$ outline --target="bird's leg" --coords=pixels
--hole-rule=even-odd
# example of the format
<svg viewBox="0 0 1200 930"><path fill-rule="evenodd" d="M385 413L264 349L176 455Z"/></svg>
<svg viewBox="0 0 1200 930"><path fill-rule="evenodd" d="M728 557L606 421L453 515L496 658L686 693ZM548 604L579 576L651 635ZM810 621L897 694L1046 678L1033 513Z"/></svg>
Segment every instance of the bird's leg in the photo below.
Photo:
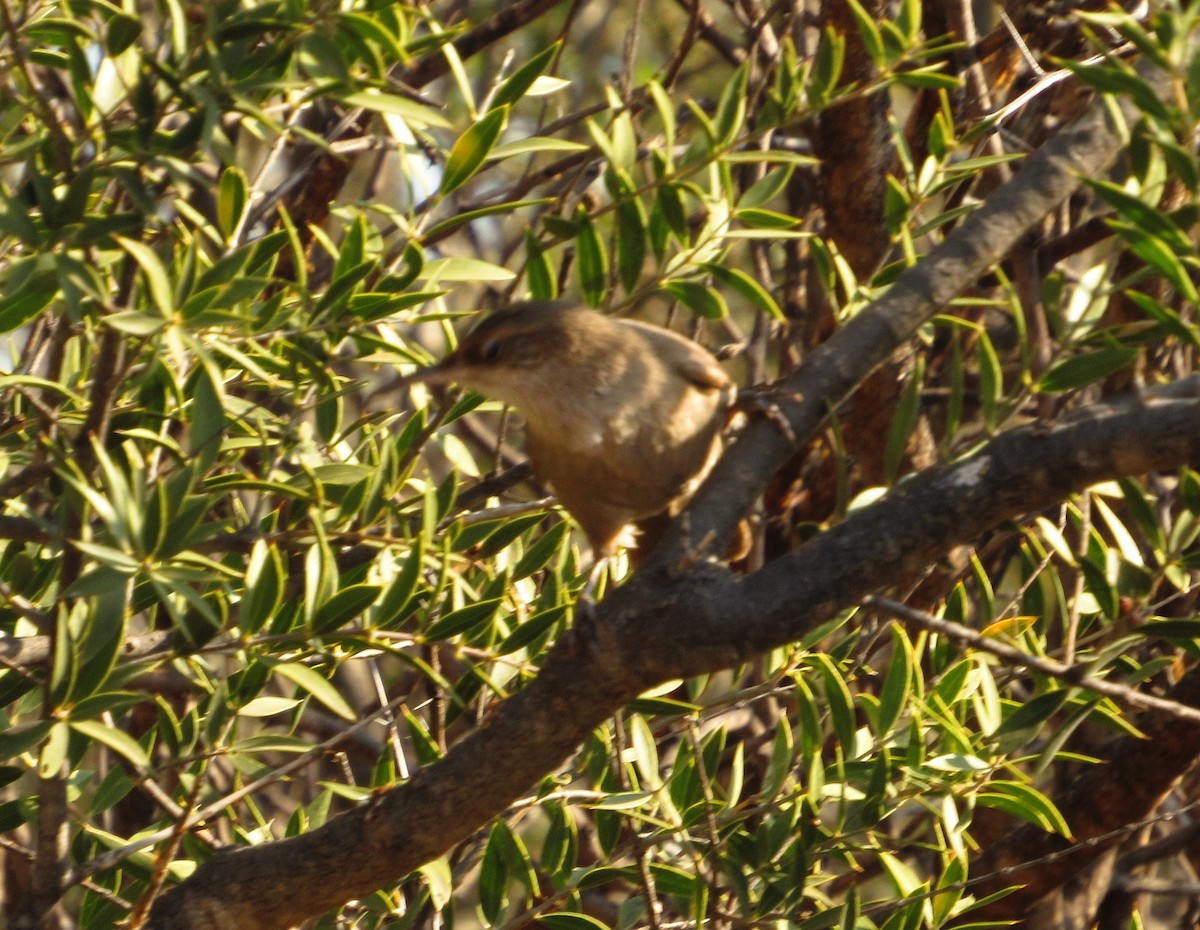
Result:
<svg viewBox="0 0 1200 930"><path fill-rule="evenodd" d="M681 533L683 550L679 559L670 571L673 576L678 577L684 574L698 562L705 558L713 557L711 549L716 537L713 530L708 531L703 538L693 545L691 538L691 529L690 516L686 511L680 515Z"/></svg>
<svg viewBox="0 0 1200 930"><path fill-rule="evenodd" d="M587 581L577 596L575 604L575 615L577 624L581 622L590 623L593 618L596 603L603 592L602 585L607 579L610 557L603 556L595 560L589 572Z"/></svg>

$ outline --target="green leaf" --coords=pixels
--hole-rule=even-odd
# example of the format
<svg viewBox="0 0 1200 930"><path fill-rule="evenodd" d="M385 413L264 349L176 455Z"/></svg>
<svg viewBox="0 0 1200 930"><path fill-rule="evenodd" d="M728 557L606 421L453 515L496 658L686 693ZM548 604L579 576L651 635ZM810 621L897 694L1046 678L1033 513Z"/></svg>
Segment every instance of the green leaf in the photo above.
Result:
<svg viewBox="0 0 1200 930"><path fill-rule="evenodd" d="M231 237L243 221L248 203L248 180L244 172L236 166L230 166L222 173L219 186L217 208L218 223L227 238Z"/></svg>
<svg viewBox="0 0 1200 930"><path fill-rule="evenodd" d="M1200 302L1200 295L1178 252L1166 241L1149 233L1135 224L1109 220L1109 224L1135 254L1161 273L1183 297L1192 303Z"/></svg>
<svg viewBox="0 0 1200 930"><path fill-rule="evenodd" d="M480 909L488 925L495 925L506 900L508 877L504 859L497 841L497 831L507 829L499 819L493 826L480 863L478 886Z"/></svg>
<svg viewBox="0 0 1200 930"><path fill-rule="evenodd" d="M540 52L519 68L500 86L491 102L493 108L511 105L522 99L533 84L536 78L543 73L559 52L562 46L562 40L560 39Z"/></svg>
<svg viewBox="0 0 1200 930"><path fill-rule="evenodd" d="M158 311L165 317L170 316L173 310L174 302L166 269L153 249L143 243L120 236L114 236L117 243L129 253L140 267L146 280L151 301Z"/></svg>
<svg viewBox="0 0 1200 930"><path fill-rule="evenodd" d="M745 118L747 102L747 91L749 70L748 61L742 63L724 87L713 122L717 145L729 145L737 137Z"/></svg>
<svg viewBox="0 0 1200 930"><path fill-rule="evenodd" d="M476 602L446 614L430 626L423 637L426 642L436 642L477 629L493 618L502 601L501 597Z"/></svg>
<svg viewBox="0 0 1200 930"><path fill-rule="evenodd" d="M589 915L573 912L557 912L537 916L537 923L548 930L610 930L608 925Z"/></svg>
<svg viewBox="0 0 1200 930"><path fill-rule="evenodd" d="M908 705L913 683L915 658L912 645L903 628L896 624L892 624L892 650L891 657L880 693L880 702L877 720L877 738L884 741Z"/></svg>
<svg viewBox="0 0 1200 930"><path fill-rule="evenodd" d="M436 910L440 911L452 900L454 888L452 871L448 861L445 857L441 857L420 867L417 871L421 874L430 890L430 899L433 906Z"/></svg>
<svg viewBox="0 0 1200 930"><path fill-rule="evenodd" d="M687 244L689 240L688 223L679 187L675 184L665 183L657 187L653 212L661 216L672 233L680 244Z"/></svg>
<svg viewBox="0 0 1200 930"><path fill-rule="evenodd" d="M362 615L376 600L382 590L382 586L371 584L359 584L349 586L339 591L319 607L310 625L314 633L319 634L331 632L353 619Z"/></svg>
<svg viewBox="0 0 1200 930"><path fill-rule="evenodd" d="M815 107L823 106L830 98L840 78L844 64L846 49L846 38L830 26L826 26L823 31L811 71L811 78L807 86L808 102Z"/></svg>
<svg viewBox="0 0 1200 930"><path fill-rule="evenodd" d="M552 202L552 198L537 198L528 200L510 201L459 213L432 227L426 231L423 237L426 242L435 241L460 226L480 218L497 214L508 215L521 208L538 206L547 203Z"/></svg>
<svg viewBox="0 0 1200 930"><path fill-rule="evenodd" d="M272 661L270 665L273 671L287 678L333 712L344 719L352 721L357 719L357 715L331 682L313 669L298 663L276 663Z"/></svg>
<svg viewBox="0 0 1200 930"><path fill-rule="evenodd" d="M488 160L498 161L523 155L547 152L551 153L570 154L588 151L589 147L584 144L554 137L530 136L499 144L493 147L488 156Z"/></svg>
<svg viewBox="0 0 1200 930"><path fill-rule="evenodd" d="M740 208L735 211L735 217L750 228L761 229L792 229L800 222L795 218L778 212L760 208Z"/></svg>
<svg viewBox="0 0 1200 930"><path fill-rule="evenodd" d="M1079 79L1102 93L1116 95L1126 94L1131 97L1138 109L1161 120L1171 120L1170 112L1147 82L1121 62L1114 60L1102 65L1095 65L1073 60L1054 58L1054 62L1075 74Z"/></svg>
<svg viewBox="0 0 1200 930"><path fill-rule="evenodd" d="M224 399L222 385L212 374L215 367L203 363L198 366L194 377L192 398L189 412L191 427L187 450L206 464L213 462L217 457L225 427Z"/></svg>
<svg viewBox="0 0 1200 930"><path fill-rule="evenodd" d="M999 751L1012 752L1034 739L1049 719L1060 711L1070 695L1069 689L1057 689L1027 700L1005 719L994 735Z"/></svg>
<svg viewBox="0 0 1200 930"><path fill-rule="evenodd" d="M794 170L794 165L784 165L767 173L747 189L738 200L737 208L762 208L785 188Z"/></svg>
<svg viewBox="0 0 1200 930"><path fill-rule="evenodd" d="M486 158L507 123L509 107L505 105L491 110L461 135L452 148L448 156L439 190L442 195L448 194L465 184L475 173Z"/></svg>
<svg viewBox="0 0 1200 930"><path fill-rule="evenodd" d="M1139 353L1137 348L1118 346L1109 346L1097 350L1070 357L1055 364L1044 374L1038 384L1038 390L1047 393L1063 392L1095 383L1132 363Z"/></svg>
<svg viewBox="0 0 1200 930"><path fill-rule="evenodd" d="M53 272L41 272L31 276L20 286L10 293L0 298L0 333L7 333L22 327L41 313L55 298L59 294L58 278Z"/></svg>
<svg viewBox="0 0 1200 930"><path fill-rule="evenodd" d="M699 315L709 319L723 319L728 313L728 308L722 296L714 289L698 282L686 281L668 281L662 287Z"/></svg>
<svg viewBox="0 0 1200 930"><path fill-rule="evenodd" d="M291 711L302 702L298 699L273 696L260 696L251 700L237 710L238 716L260 718L272 716Z"/></svg>
<svg viewBox="0 0 1200 930"><path fill-rule="evenodd" d="M107 315L102 319L105 325L119 331L138 337L147 337L167 327L167 320L160 316L148 314L137 311L119 311Z"/></svg>
<svg viewBox="0 0 1200 930"><path fill-rule="evenodd" d="M741 270L716 263L707 263L700 266L703 270L750 302L754 307L771 318L781 322L785 320L784 314L774 299L760 283Z"/></svg>
<svg viewBox="0 0 1200 930"><path fill-rule="evenodd" d="M886 66L887 60L882 36L873 16L856 0L846 0L858 27L866 51L876 66L882 68Z"/></svg>
<svg viewBox="0 0 1200 930"><path fill-rule="evenodd" d="M896 480L907 449L910 437L919 424L922 407L921 392L924 376L924 356L918 356L914 364L912 373L905 385L888 429L884 452L884 470L885 480L889 485Z"/></svg>
<svg viewBox="0 0 1200 930"><path fill-rule="evenodd" d="M826 702L836 734L847 757L851 757L855 749L855 736L856 728L853 699L844 679L833 660L825 654L817 654L812 659L812 664L816 665L822 677Z"/></svg>
<svg viewBox="0 0 1200 930"><path fill-rule="evenodd" d="M525 271L531 297L535 299L548 300L558 296L557 280L534 232L531 228L526 231L526 264Z"/></svg>
<svg viewBox="0 0 1200 930"><path fill-rule="evenodd" d="M515 277L515 273L507 269L489 262L471 258L441 258L425 263L417 278L424 281L429 285L442 282L495 282L508 281Z"/></svg>
<svg viewBox="0 0 1200 930"><path fill-rule="evenodd" d="M47 720L36 720L36 721L21 723L0 731L0 760L6 760L27 752L40 743L50 731L53 721Z"/></svg>
<svg viewBox="0 0 1200 930"><path fill-rule="evenodd" d="M146 769L150 767L150 760L144 748L131 736L122 730L95 721L81 720L72 720L70 724L71 728L92 740L108 747L138 768Z"/></svg>
<svg viewBox="0 0 1200 930"><path fill-rule="evenodd" d="M115 57L119 55L135 43L141 35L143 28L142 20L128 13L122 11L112 16L107 25L105 40L105 46L110 56Z"/></svg>
<svg viewBox="0 0 1200 930"><path fill-rule="evenodd" d="M361 107L372 111L399 116L412 125L419 128L428 127L446 129L454 128L452 123L440 113L430 107L402 97L373 90L365 90L344 95L341 99L344 104L351 107Z"/></svg>
<svg viewBox="0 0 1200 930"><path fill-rule="evenodd" d="M1147 314L1146 315L1160 324L1164 331L1194 349L1200 348L1200 334L1195 326L1185 322L1176 311L1150 296L1137 291L1127 290L1124 294Z"/></svg>
<svg viewBox="0 0 1200 930"><path fill-rule="evenodd" d="M606 250L585 208L580 207L576 219L580 229L576 239L578 272L581 290L588 305L595 307L601 306L608 291L608 259Z"/></svg>
<svg viewBox="0 0 1200 930"><path fill-rule="evenodd" d="M618 274L626 294L632 294L639 282L646 255L646 222L641 202L635 199L618 202L616 214L616 242Z"/></svg>
<svg viewBox="0 0 1200 930"><path fill-rule="evenodd" d="M1173 641L1184 640L1200 640L1200 620L1174 619L1151 621L1136 629L1135 635L1152 638L1159 637Z"/></svg>
<svg viewBox="0 0 1200 930"><path fill-rule="evenodd" d="M924 89L955 91L960 87L962 82L957 75L945 73L941 70L943 66L939 64L897 72L894 77L897 84Z"/></svg>
<svg viewBox="0 0 1200 930"><path fill-rule="evenodd" d="M1052 801L1032 786L1011 781L993 780L977 795L978 803L983 806L998 809L1048 831L1070 839L1072 835L1069 826Z"/></svg>
<svg viewBox="0 0 1200 930"><path fill-rule="evenodd" d="M527 577L544 568L560 547L564 538L569 532L569 524L565 521L560 521L553 526L529 547L518 563L512 568L512 577L514 581Z"/></svg>
<svg viewBox="0 0 1200 930"><path fill-rule="evenodd" d="M529 646L563 620L568 609L566 605L560 605L536 614L520 624L501 644L496 650L498 655L507 655Z"/></svg>
<svg viewBox="0 0 1200 930"><path fill-rule="evenodd" d="M256 541L252 548L246 571L243 596L240 604L238 624L240 629L248 633L258 632L279 606L282 597L284 570L279 551L262 539Z"/></svg>
<svg viewBox="0 0 1200 930"><path fill-rule="evenodd" d="M990 429L996 424L1003 390L1003 372L994 346L986 330L981 329L977 331L976 352L979 374L979 396L985 422Z"/></svg>

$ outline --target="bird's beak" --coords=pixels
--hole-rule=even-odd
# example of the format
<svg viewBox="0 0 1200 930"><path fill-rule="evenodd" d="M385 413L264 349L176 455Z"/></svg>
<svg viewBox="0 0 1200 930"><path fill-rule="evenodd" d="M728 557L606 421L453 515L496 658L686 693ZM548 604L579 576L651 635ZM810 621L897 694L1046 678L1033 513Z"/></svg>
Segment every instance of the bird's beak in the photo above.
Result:
<svg viewBox="0 0 1200 930"><path fill-rule="evenodd" d="M443 386L456 381L457 367L454 356L449 356L440 362L417 370L401 378L398 386L402 390L416 384L423 384L433 386Z"/></svg>

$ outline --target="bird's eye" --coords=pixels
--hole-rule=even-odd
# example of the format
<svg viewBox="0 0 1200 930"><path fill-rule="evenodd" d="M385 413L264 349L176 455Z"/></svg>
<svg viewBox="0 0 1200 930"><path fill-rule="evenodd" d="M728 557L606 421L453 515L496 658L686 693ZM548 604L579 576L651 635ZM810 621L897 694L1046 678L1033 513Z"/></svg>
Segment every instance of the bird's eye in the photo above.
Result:
<svg viewBox="0 0 1200 930"><path fill-rule="evenodd" d="M479 350L479 359L484 362L492 362L498 359L501 354L502 346L502 341L499 338L491 339L483 343Z"/></svg>

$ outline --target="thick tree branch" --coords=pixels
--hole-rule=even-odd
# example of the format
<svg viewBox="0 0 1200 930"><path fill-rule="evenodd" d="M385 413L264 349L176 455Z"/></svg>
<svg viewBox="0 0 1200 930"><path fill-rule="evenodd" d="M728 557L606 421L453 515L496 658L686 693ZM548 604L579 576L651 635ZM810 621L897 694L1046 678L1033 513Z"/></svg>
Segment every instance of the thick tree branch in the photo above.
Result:
<svg viewBox="0 0 1200 930"><path fill-rule="evenodd" d="M1086 113L1021 163L1020 170L913 267L901 274L886 294L843 326L810 354L794 374L777 385L773 397L792 434L787 437L771 419L753 422L715 468L688 510L689 539L726 539L775 471L800 447L808 442L829 412L922 326L1002 259L1022 237L1077 189L1084 178L1098 176L1122 148L1122 137L1104 100L1097 100ZM648 564L665 565L678 559L689 543L678 520ZM1169 75L1146 67L1141 75L1162 95L1170 91ZM1131 105L1122 104L1129 123L1138 117Z"/></svg>
<svg viewBox="0 0 1200 930"><path fill-rule="evenodd" d="M149 926L177 930L238 926L252 930L284 927L394 881L463 840L564 761L595 726L641 692L663 681L722 669L800 637L869 593L907 576L956 545L995 525L1054 503L1101 480L1200 463L1200 383L1191 382L1191 396L1099 405L1056 427L1035 425L1006 433L963 461L919 476L795 552L743 580L708 562L675 572L668 567L638 575L599 604L594 621L582 624L558 642L537 678L502 704L484 725L453 746L445 758L354 811L300 837L220 855L156 904Z"/></svg>

